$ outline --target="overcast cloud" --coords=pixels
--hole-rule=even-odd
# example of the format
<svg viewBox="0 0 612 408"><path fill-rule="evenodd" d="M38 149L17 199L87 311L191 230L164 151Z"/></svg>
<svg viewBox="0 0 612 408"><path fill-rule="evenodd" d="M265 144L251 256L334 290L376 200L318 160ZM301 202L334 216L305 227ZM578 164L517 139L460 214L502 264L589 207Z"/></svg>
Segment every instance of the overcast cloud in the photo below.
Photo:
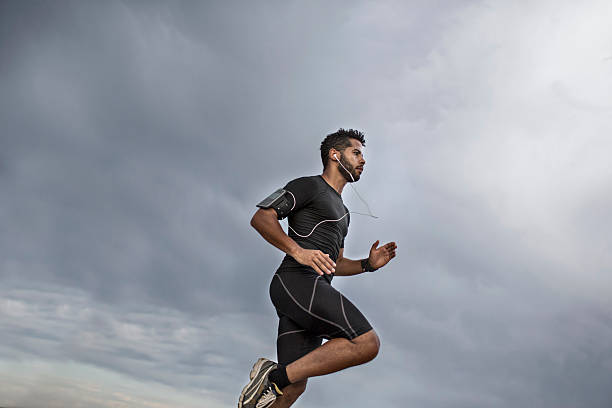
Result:
<svg viewBox="0 0 612 408"><path fill-rule="evenodd" d="M334 284L359 306L378 332L383 344L379 356L369 364L312 380L297 407L389 406L448 407L612 407L612 192L612 139L612 5L604 0L578 3L569 1L497 2L493 1L333 2L5 2L0 3L0 299L0 407L219 407L235 404L253 362L260 356L275 358L276 316L267 294L270 280L283 255L248 226L257 201L295 177L322 173L318 147L324 136L344 126L366 132L366 169L357 187L379 219L352 216L344 256L361 259L375 240L398 242L398 257L378 273L334 280ZM342 195L351 211L365 210L349 187Z"/></svg>

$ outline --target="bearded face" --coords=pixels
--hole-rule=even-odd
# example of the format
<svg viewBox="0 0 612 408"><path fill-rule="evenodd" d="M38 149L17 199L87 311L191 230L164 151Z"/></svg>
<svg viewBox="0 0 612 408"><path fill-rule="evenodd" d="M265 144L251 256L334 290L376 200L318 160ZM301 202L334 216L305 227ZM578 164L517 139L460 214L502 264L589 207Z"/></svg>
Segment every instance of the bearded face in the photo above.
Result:
<svg viewBox="0 0 612 408"><path fill-rule="evenodd" d="M357 166L353 165L341 151L340 156L340 163L342 166L339 166L339 170L348 183L358 181L362 172L362 168L356 170L356 167L360 165L358 162ZM341 168L343 165L345 169ZM350 175L347 173L350 172ZM351 177L352 174L352 179Z"/></svg>

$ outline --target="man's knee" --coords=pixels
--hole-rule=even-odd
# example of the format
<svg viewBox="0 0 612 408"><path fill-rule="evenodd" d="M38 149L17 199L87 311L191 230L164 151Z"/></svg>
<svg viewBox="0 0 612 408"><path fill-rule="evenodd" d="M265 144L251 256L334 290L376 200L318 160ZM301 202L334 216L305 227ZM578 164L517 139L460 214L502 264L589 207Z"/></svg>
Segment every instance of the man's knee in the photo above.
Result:
<svg viewBox="0 0 612 408"><path fill-rule="evenodd" d="M371 330L353 339L353 342L361 345L363 350L364 358L368 361L374 359L377 355L379 351L380 347L380 340L378 336L372 328Z"/></svg>

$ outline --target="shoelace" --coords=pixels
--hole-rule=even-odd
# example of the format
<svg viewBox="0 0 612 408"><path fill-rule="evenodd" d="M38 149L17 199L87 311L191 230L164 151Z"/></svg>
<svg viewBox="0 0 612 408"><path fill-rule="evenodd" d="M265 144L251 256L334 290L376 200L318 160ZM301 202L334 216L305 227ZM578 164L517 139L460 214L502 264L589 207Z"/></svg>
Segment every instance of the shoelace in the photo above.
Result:
<svg viewBox="0 0 612 408"><path fill-rule="evenodd" d="M262 395L256 404L256 408L264 408L268 406L273 402L275 401L276 397L276 393L273 389L273 385L270 385Z"/></svg>

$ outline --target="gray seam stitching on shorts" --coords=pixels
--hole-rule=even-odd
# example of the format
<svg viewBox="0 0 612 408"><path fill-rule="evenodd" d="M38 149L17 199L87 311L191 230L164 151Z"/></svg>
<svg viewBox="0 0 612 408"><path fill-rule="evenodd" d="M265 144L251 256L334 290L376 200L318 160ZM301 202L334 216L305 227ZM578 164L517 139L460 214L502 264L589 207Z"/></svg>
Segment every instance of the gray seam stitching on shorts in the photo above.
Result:
<svg viewBox="0 0 612 408"><path fill-rule="evenodd" d="M278 335L277 339L281 337L282 336L289 334L301 332L307 331L304 329L300 329L302 330L298 330L288 331L283 333L279 335Z"/></svg>
<svg viewBox="0 0 612 408"><path fill-rule="evenodd" d="M341 307L343 315L348 326L355 335L356 337L357 335L357 334L350 324L345 313L344 307L343 304L343 297L341 293L340 295Z"/></svg>
<svg viewBox="0 0 612 408"><path fill-rule="evenodd" d="M278 277L278 278L282 285L285 290L290 297L301 309L305 311L309 314L327 323L339 328L343 331L350 337L351 337L350 333L343 327L333 322L319 316L309 311L300 304L293 296L285 285L280 276L281 275L275 274L274 276Z"/></svg>
<svg viewBox="0 0 612 408"><path fill-rule="evenodd" d="M320 274L315 280L312 293L311 299L308 311L310 312L311 310L314 297L316 289L316 287L318 280L321 276Z"/></svg>

